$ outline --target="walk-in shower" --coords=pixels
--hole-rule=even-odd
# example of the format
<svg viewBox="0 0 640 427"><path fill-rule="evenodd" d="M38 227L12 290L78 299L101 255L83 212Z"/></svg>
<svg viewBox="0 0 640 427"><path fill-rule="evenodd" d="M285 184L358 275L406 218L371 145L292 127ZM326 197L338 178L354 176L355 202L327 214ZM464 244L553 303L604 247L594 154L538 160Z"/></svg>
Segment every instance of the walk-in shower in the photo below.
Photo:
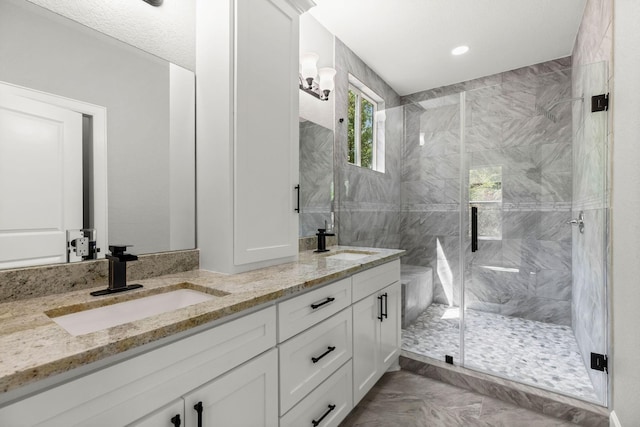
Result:
<svg viewBox="0 0 640 427"><path fill-rule="evenodd" d="M607 65L600 63L574 68L529 67L438 91L412 95L401 108L404 119L404 145L402 175L400 247L408 251L403 259L406 287L426 287L430 289L404 289L408 299L414 294L422 303L412 305L421 309L412 319L408 311L403 333L403 352L410 357L415 354L477 370L601 404L607 403L607 372L591 369L592 359L601 363L608 350L606 296L608 207L607 174L607 111L591 112L591 96L607 94ZM582 213L583 233L570 224ZM420 274L428 276L428 280L412 280Z"/></svg>

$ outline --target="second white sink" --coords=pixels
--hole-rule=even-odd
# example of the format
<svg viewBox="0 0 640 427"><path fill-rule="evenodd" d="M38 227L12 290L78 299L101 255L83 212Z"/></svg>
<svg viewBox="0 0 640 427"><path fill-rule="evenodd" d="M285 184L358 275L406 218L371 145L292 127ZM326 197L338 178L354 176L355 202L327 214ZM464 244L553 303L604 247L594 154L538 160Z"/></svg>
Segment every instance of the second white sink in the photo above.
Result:
<svg viewBox="0 0 640 427"><path fill-rule="evenodd" d="M144 297L88 310L82 311L51 318L56 323L75 336L94 332L141 319L214 299L217 296L189 289L180 289L173 291Z"/></svg>

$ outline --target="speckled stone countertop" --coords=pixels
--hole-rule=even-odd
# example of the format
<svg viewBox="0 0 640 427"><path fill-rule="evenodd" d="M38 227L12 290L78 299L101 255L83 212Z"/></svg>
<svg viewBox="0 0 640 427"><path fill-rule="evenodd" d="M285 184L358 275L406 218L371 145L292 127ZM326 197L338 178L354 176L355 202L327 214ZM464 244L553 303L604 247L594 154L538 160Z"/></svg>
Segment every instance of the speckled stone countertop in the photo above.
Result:
<svg viewBox="0 0 640 427"><path fill-rule="evenodd" d="M289 295L348 276L362 270L399 258L405 251L387 249L333 246L330 252L318 255L312 251L301 252L297 261L234 275L228 275L201 270L190 271L137 281L144 286L142 289L104 297L91 297L88 289L0 304L0 390L6 392L166 337ZM84 335L73 336L53 321L47 314L53 317L137 298L141 296L171 291L177 288L191 288L222 296L205 302ZM356 261L338 260L327 257L345 251L361 251L374 253Z"/></svg>

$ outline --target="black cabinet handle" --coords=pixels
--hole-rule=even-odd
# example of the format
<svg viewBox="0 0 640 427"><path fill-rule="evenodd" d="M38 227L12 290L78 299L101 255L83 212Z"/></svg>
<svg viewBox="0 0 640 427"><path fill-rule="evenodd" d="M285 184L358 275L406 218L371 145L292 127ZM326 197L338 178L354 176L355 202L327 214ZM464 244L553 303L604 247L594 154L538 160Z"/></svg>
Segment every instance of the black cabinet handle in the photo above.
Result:
<svg viewBox="0 0 640 427"><path fill-rule="evenodd" d="M311 359L314 364L316 363L328 354L335 350L337 348L334 346L329 346L327 350L324 353L317 357L312 357Z"/></svg>
<svg viewBox="0 0 640 427"><path fill-rule="evenodd" d="M312 420L312 425L313 427L317 427L329 413L331 413L336 407L336 405L330 405L332 404L328 405L328 410L317 420Z"/></svg>
<svg viewBox="0 0 640 427"><path fill-rule="evenodd" d="M316 309L335 300L335 298L331 297L327 297L323 302L311 304L311 308L315 310Z"/></svg>
<svg viewBox="0 0 640 427"><path fill-rule="evenodd" d="M197 413L197 425L198 427L202 427L203 413L203 405L201 401L194 405L194 409Z"/></svg>
<svg viewBox="0 0 640 427"><path fill-rule="evenodd" d="M471 251L475 253L478 249L478 207L472 207L471 210Z"/></svg>
<svg viewBox="0 0 640 427"><path fill-rule="evenodd" d="M376 318L382 322L383 320L383 295L380 295L377 297L379 301L379 311L380 315Z"/></svg>
<svg viewBox="0 0 640 427"><path fill-rule="evenodd" d="M174 427L180 427L181 425L181 419L179 414L176 415L170 419L170 420Z"/></svg>
<svg viewBox="0 0 640 427"><path fill-rule="evenodd" d="M294 188L297 192L297 206L294 210L294 211L299 213L300 211L300 186L299 184L294 187Z"/></svg>
<svg viewBox="0 0 640 427"><path fill-rule="evenodd" d="M388 318L388 293L385 292L382 296L383 298L384 296L384 311L382 314L382 315L385 319Z"/></svg>

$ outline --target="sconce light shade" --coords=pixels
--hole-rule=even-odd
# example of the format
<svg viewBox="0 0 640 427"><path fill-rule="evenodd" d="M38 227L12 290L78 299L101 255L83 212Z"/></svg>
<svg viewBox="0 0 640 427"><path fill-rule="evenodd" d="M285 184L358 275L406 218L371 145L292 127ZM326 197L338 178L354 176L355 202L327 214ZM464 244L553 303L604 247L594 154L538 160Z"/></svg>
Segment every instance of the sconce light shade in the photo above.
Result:
<svg viewBox="0 0 640 427"><path fill-rule="evenodd" d="M318 54L311 52L302 55L301 60L302 76L304 80L308 80L309 78L314 79L316 78L318 72L317 67L317 63L319 58Z"/></svg>
<svg viewBox="0 0 640 427"><path fill-rule="evenodd" d="M300 55L299 76L300 83L299 88L305 92L323 101L327 101L330 93L334 88L334 76L337 74L335 69L326 67L319 70L317 68L317 64L319 57L316 53L311 52ZM318 80L315 79L318 75Z"/></svg>
<svg viewBox="0 0 640 427"><path fill-rule="evenodd" d="M334 88L334 78L336 74L336 70L332 68L327 67L319 69L318 73L319 77L319 87L321 91L332 91Z"/></svg>
<svg viewBox="0 0 640 427"><path fill-rule="evenodd" d="M424 146L425 144L425 132L420 132L419 137L419 144L420 146Z"/></svg>

